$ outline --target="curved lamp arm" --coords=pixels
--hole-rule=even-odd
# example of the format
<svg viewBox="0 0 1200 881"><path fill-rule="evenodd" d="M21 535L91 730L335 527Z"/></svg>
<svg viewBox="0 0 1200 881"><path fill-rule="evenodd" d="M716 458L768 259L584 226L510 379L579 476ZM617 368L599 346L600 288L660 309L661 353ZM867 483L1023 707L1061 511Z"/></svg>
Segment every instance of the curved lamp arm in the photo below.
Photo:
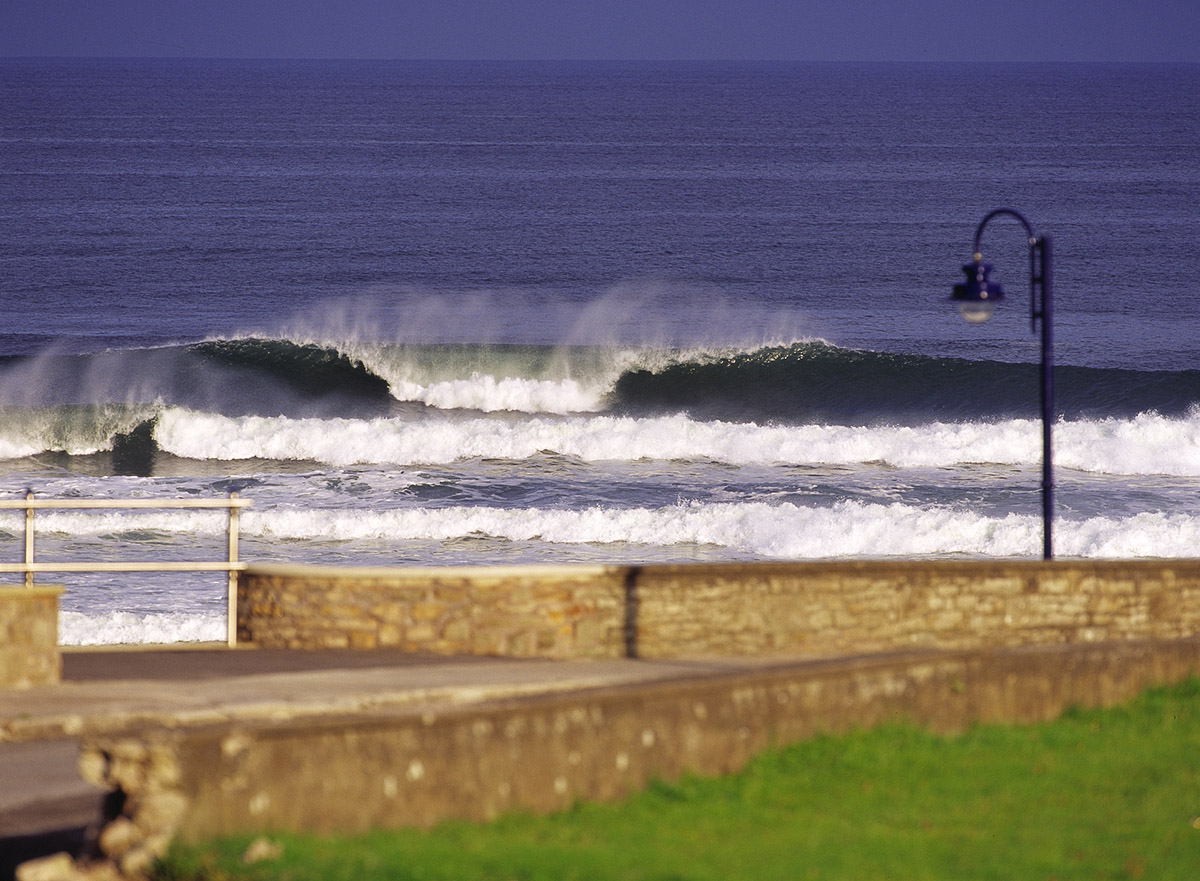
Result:
<svg viewBox="0 0 1200 881"><path fill-rule="evenodd" d="M982 262L981 239L985 228L991 220L999 216L1009 216L1019 221L1027 233L1030 251L1031 330L1036 331L1039 318L1045 322L1049 320L1047 314L1050 309L1049 289L1050 245L1049 238L1037 236L1027 218L1019 212L1009 208L1000 208L992 211L984 217L977 228L974 239L973 258L976 263ZM1039 288L1041 293L1040 300L1038 296Z"/></svg>
<svg viewBox="0 0 1200 881"><path fill-rule="evenodd" d="M1040 380L1043 438L1043 463L1042 486L1043 512L1043 558L1052 559L1053 484L1052 463L1053 383L1053 315L1051 289L1051 249L1049 237L1037 236L1028 220L1019 212L1006 208L992 210L983 218L975 232L973 264L963 267L968 276L968 283L956 286L953 299L960 301L991 300L983 319L1004 295L999 285L989 284L987 276L992 267L983 263L980 245L983 232L990 221L999 216L1009 216L1019 221L1026 231L1029 243L1030 265L1031 329L1036 333L1040 319L1042 335Z"/></svg>

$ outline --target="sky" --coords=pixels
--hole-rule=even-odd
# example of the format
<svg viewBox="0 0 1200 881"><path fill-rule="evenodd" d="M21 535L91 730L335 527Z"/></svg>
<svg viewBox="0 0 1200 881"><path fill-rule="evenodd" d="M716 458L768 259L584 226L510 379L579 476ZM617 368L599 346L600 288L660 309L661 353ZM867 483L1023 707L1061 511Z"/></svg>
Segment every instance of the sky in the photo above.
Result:
<svg viewBox="0 0 1200 881"><path fill-rule="evenodd" d="M1200 0L0 0L0 57L41 56L532 60L1026 61L1200 62Z"/></svg>

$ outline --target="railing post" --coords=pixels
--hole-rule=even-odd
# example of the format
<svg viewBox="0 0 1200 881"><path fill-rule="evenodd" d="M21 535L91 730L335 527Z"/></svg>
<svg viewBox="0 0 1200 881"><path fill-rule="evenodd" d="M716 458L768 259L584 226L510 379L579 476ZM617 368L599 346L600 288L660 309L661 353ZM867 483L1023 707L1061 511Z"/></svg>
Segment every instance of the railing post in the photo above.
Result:
<svg viewBox="0 0 1200 881"><path fill-rule="evenodd" d="M32 489L28 489L25 498L27 503L25 510L26 514L25 521L25 562L26 566L25 577L25 585L28 589L34 585L34 573L31 567L34 561L34 508L29 503L35 498Z"/></svg>
<svg viewBox="0 0 1200 881"><path fill-rule="evenodd" d="M230 493L228 548L228 561L229 565L228 578L227 629L227 639L229 647L235 647L237 642L238 576L235 566L238 560L239 508L237 504L239 494L235 491Z"/></svg>
<svg viewBox="0 0 1200 881"><path fill-rule="evenodd" d="M115 572L184 571L227 572L228 582L227 642L231 648L237 645L238 571L244 567L239 559L240 509L253 504L251 500L241 501L238 492L231 492L228 499L197 499L162 501L148 499L102 500L74 499L40 501L36 499L32 488L28 488L23 499L0 499L0 510L25 510L25 549L23 562L0 562L0 573L24 573L26 587L33 587L37 571L89 572ZM190 562L109 561L99 562L55 561L35 563L35 511L40 508L86 509L103 508L123 509L144 508L193 508L218 509L225 506L229 513L228 552L227 561L209 560Z"/></svg>

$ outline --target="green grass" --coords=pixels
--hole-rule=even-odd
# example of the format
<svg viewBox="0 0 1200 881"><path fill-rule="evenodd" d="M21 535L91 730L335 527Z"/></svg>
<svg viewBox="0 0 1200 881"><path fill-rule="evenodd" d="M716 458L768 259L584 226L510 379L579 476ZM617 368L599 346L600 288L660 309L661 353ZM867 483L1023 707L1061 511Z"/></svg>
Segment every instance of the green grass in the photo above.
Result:
<svg viewBox="0 0 1200 881"><path fill-rule="evenodd" d="M907 726L891 726L844 736L825 736L760 756L740 774L720 779L694 778L652 784L645 793L614 805L584 804L552 817L511 816L490 824L447 823L430 832L392 831L357 837L275 836L283 856L244 867L240 858L252 837L233 837L196 848L175 848L160 868L158 879L345 879L351 881L426 879L430 881L620 879L653 881L759 879L1124 879L1200 880L1200 679L1151 692L1125 706L1102 711L1072 711L1053 723L1031 726L980 726L959 737L941 738Z"/></svg>

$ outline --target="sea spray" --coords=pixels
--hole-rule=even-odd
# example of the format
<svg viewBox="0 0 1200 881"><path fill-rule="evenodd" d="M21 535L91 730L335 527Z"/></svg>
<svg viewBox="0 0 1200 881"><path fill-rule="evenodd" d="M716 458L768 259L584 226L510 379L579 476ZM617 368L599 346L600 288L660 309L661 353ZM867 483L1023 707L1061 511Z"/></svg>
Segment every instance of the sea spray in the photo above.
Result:
<svg viewBox="0 0 1200 881"><path fill-rule="evenodd" d="M28 457L43 452L59 452L74 456L85 456L102 450L112 450L119 438L129 436L154 419L157 409L152 405L101 404L97 405L62 405L38 408L26 407L0 406L0 459Z"/></svg>

